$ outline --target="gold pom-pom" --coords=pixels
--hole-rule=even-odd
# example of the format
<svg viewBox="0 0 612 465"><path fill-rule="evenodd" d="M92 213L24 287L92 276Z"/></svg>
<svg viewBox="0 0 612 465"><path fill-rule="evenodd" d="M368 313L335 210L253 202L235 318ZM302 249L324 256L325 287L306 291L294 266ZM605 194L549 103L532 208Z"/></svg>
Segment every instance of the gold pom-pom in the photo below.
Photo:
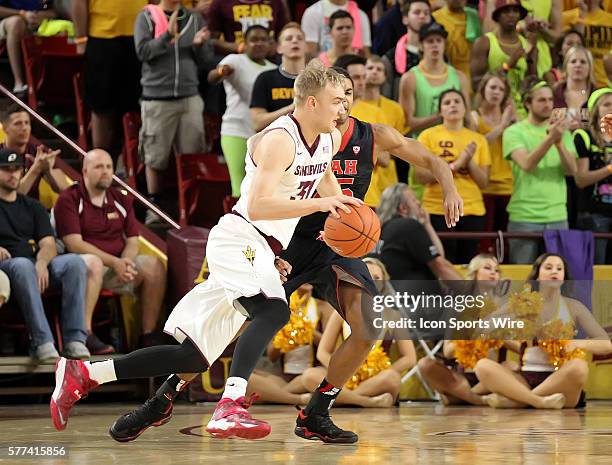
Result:
<svg viewBox="0 0 612 465"><path fill-rule="evenodd" d="M576 332L573 322L565 322L558 318L545 323L538 333L538 346L544 350L547 354L550 362L556 370L569 360L576 358L586 358L586 352L581 349L576 349L569 351L567 348L569 341L575 336Z"/></svg>
<svg viewBox="0 0 612 465"><path fill-rule="evenodd" d="M391 361L379 342L373 348L368 355L366 360L358 369L345 385L346 388L353 390L358 387L360 383L374 376L380 372L391 367Z"/></svg>
<svg viewBox="0 0 612 465"><path fill-rule="evenodd" d="M313 325L307 317L307 305L311 295L300 296L295 291L290 298L290 308L291 312L289 321L275 336L273 340L273 346L282 352L286 353L300 346L313 344Z"/></svg>
<svg viewBox="0 0 612 465"><path fill-rule="evenodd" d="M497 349L503 346L503 341L491 339L480 339L476 340L458 340L454 341L455 347L454 355L458 363L466 369L473 369L480 359L487 358L488 354L491 349Z"/></svg>
<svg viewBox="0 0 612 465"><path fill-rule="evenodd" d="M568 352L567 348L569 341L565 340L543 340L538 342L538 346L542 348L547 353L550 363L554 366L555 370L559 369L563 364L570 360L577 358L586 358L586 352L581 349L575 349Z"/></svg>

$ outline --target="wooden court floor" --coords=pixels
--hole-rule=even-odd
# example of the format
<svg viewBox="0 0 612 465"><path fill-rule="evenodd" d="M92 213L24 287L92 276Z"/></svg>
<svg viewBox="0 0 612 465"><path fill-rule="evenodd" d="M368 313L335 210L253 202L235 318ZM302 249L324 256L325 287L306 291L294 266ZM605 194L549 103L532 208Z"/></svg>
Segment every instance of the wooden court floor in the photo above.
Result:
<svg viewBox="0 0 612 465"><path fill-rule="evenodd" d="M59 433L52 428L46 405L0 406L0 463L21 464L100 464L159 465L200 463L249 465L266 464L291 464L300 465L323 464L450 464L471 465L516 464L539 465L610 465L612 461L612 402L590 402L585 409L556 411L516 410L495 410L476 407L446 407L433 403L412 403L389 409L334 409L334 417L339 425L357 431L361 440L355 445L327 445L298 438L292 432L296 411L290 406L252 406L255 415L270 422L273 428L270 437L258 441L220 440L206 436L204 427L213 409L213 405L178 405L173 420L164 426L147 430L137 441L126 444L115 443L108 435L107 430L118 414L128 411L133 405L111 404L82 404L77 406L66 431ZM64 446L67 453L65 457L9 457L7 446Z"/></svg>

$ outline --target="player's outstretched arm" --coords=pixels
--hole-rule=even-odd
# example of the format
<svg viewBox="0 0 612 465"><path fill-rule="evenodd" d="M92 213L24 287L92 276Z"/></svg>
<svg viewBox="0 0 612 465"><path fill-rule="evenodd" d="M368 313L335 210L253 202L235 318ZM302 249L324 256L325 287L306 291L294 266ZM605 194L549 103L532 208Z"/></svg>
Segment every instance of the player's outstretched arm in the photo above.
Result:
<svg viewBox="0 0 612 465"><path fill-rule="evenodd" d="M249 218L254 221L268 220L267 221L300 217L308 215L318 211L330 211L337 215L336 208L342 208L349 211L345 204L357 204L361 202L342 195L331 197L299 199L292 200L276 196L274 194L286 170L292 164L295 151L295 144L289 135L283 130L274 130L263 135L257 144L253 157L256 168L249 195L247 208Z"/></svg>
<svg viewBox="0 0 612 465"><path fill-rule="evenodd" d="M444 203L447 226L455 226L463 212L463 201L459 195L455 186L452 173L447 163L427 150L422 144L415 140L405 137L392 127L382 124L372 124L374 138L378 147L413 165L429 170L441 186L444 196Z"/></svg>

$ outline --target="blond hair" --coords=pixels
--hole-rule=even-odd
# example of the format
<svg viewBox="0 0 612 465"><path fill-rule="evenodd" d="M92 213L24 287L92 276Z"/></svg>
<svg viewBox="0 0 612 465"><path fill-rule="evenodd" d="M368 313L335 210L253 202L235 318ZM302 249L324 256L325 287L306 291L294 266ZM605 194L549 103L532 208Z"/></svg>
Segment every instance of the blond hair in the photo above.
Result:
<svg viewBox="0 0 612 465"><path fill-rule="evenodd" d="M344 84L344 77L334 70L326 67L319 59L313 59L297 77L294 84L294 100L296 105L304 104L309 96L314 96L322 90L329 84L335 87L342 87Z"/></svg>
<svg viewBox="0 0 612 465"><path fill-rule="evenodd" d="M471 280L476 280L477 274L480 269L484 266L485 261L490 260L494 261L497 265L499 263L497 258L491 254L485 253L481 253L483 254L479 254L472 258L468 265L467 270L468 270L467 277Z"/></svg>

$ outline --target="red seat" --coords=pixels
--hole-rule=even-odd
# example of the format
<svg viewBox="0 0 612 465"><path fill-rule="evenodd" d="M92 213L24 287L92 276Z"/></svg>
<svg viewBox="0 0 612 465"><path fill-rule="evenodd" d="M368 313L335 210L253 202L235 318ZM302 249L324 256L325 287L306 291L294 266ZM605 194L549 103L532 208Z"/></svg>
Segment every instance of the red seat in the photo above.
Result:
<svg viewBox="0 0 612 465"><path fill-rule="evenodd" d="M181 154L176 156L179 202L179 224L184 227L188 224L206 227L212 227L224 213L223 205L225 197L231 195L231 187L229 173L226 165L219 162L219 155L214 153L204 153L202 154Z"/></svg>
<svg viewBox="0 0 612 465"><path fill-rule="evenodd" d="M24 38L21 43L28 90L28 104L32 109L37 110L41 101L48 105L74 109L75 99L72 84L74 75L83 71L84 57L76 53L76 47L73 42L69 42L66 36L41 37L32 35Z"/></svg>
<svg viewBox="0 0 612 465"><path fill-rule="evenodd" d="M78 132L77 144L84 150L87 151L89 145L88 140L88 136L91 130L91 112L86 108L84 100L83 81L82 73L76 73L73 77L73 87L75 99L76 113Z"/></svg>
<svg viewBox="0 0 612 465"><path fill-rule="evenodd" d="M124 142L124 151L123 149L125 167L127 172L127 182L132 188L137 188L137 177L144 169L144 164L139 155L139 134L142 122L140 113L136 112L129 112L124 114L122 120L123 124Z"/></svg>

